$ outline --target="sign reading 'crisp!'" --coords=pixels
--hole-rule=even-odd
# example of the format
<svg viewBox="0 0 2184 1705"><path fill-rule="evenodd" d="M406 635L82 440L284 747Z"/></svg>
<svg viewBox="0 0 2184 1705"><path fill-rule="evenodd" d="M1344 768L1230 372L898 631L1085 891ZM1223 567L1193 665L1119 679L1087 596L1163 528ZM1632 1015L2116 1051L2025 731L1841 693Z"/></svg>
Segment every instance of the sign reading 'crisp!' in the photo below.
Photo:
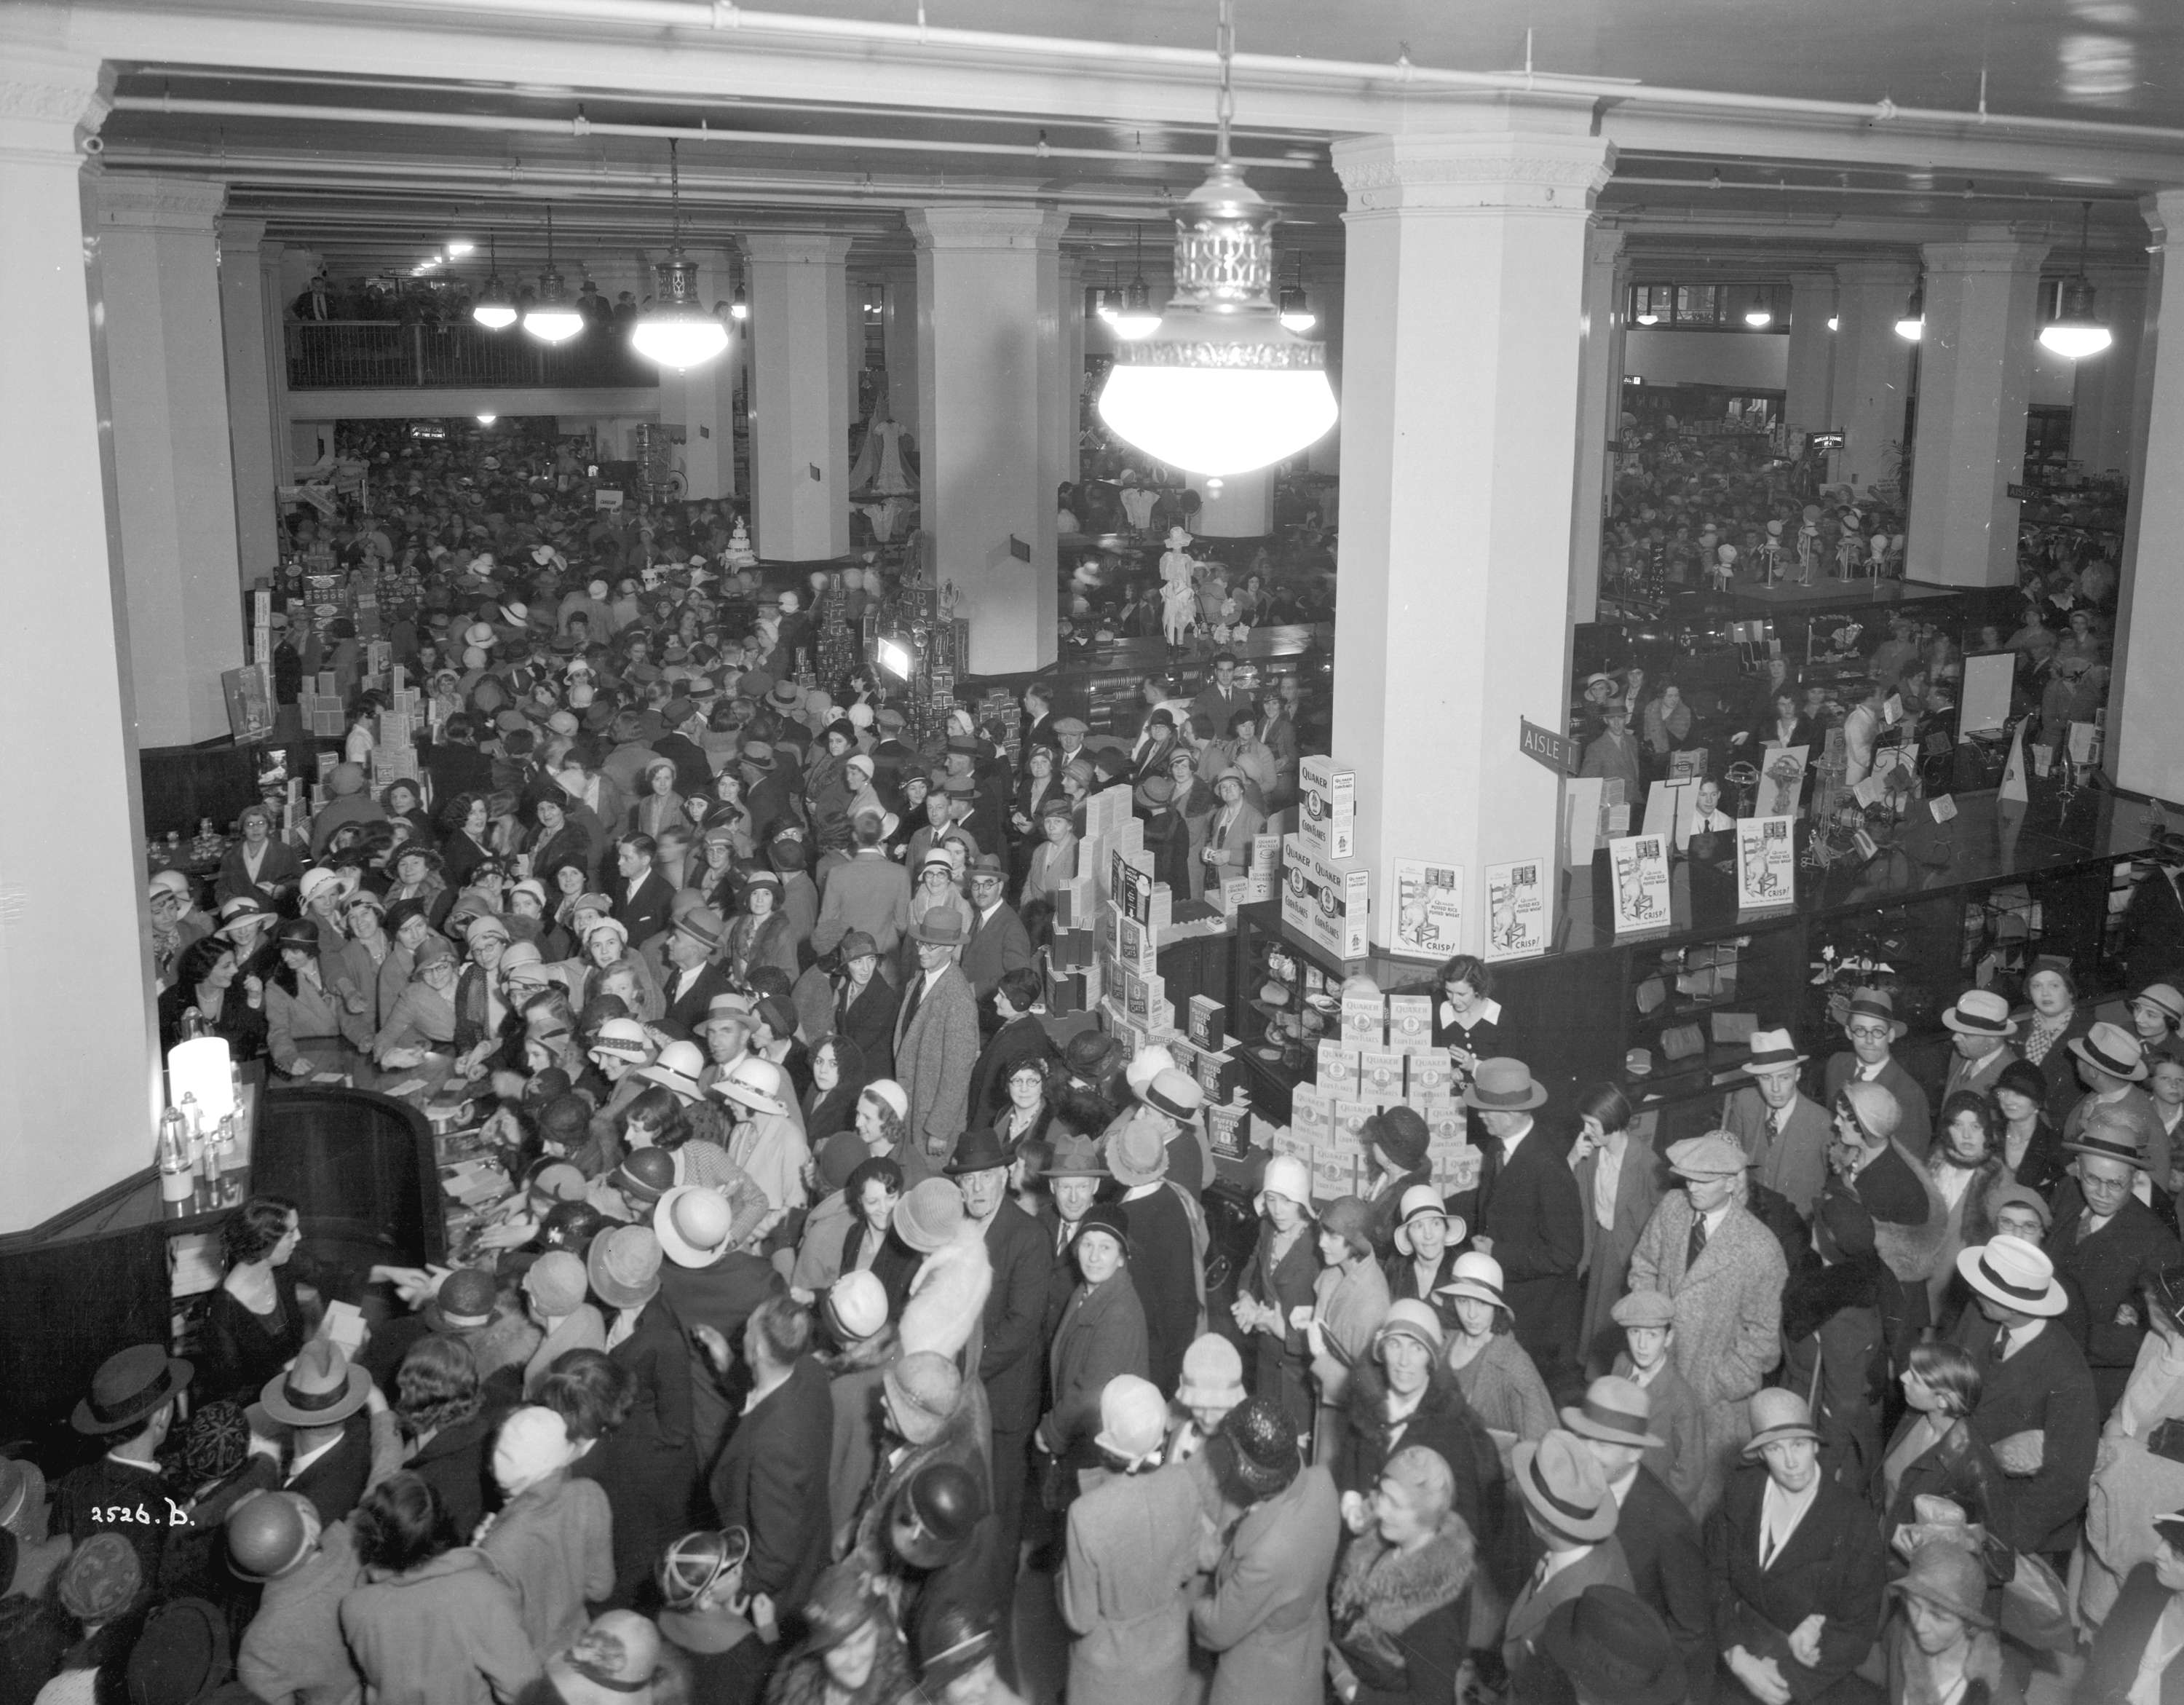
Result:
<svg viewBox="0 0 2184 1705"><path fill-rule="evenodd" d="M1560 775L1573 775L1579 766L1580 755L1576 741L1563 734L1520 719L1520 752Z"/></svg>

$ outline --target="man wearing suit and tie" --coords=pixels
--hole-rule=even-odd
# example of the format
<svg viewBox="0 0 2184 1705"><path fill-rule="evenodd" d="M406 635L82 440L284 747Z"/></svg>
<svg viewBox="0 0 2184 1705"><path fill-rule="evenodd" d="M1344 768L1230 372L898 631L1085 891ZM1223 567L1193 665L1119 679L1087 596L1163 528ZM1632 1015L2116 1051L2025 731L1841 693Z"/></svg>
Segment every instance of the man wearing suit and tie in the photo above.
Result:
<svg viewBox="0 0 2184 1705"><path fill-rule="evenodd" d="M1547 1097L1522 1061L1504 1057L1480 1061L1463 1101L1479 1112L1490 1139L1472 1212L1464 1216L1474 1229L1474 1247L1502 1264L1516 1337L1552 1394L1574 1359L1582 1311L1582 1268L1585 1250L1585 1210L1564 1151L1535 1125L1532 1113Z"/></svg>
<svg viewBox="0 0 2184 1705"><path fill-rule="evenodd" d="M1574 1435L1556 1428L1537 1442L1522 1441L1514 1447L1512 1474L1529 1525L1544 1555L1513 1603L1503 1630L1502 1654L1510 1680L1509 1698L1518 1705L1541 1705L1570 1697L1568 1681L1543 1635L1555 1607L1580 1596L1595 1585L1633 1590L1632 1574L1615 1535L1619 1513L1597 1463Z"/></svg>
<svg viewBox="0 0 2184 1705"><path fill-rule="evenodd" d="M666 1019L688 1035L695 1035L706 1017L714 995L731 989L727 967L710 958L726 936L726 924L713 907L694 906L671 927L662 944L666 972L663 990Z"/></svg>
<svg viewBox="0 0 2184 1705"><path fill-rule="evenodd" d="M1619 1513L1615 1533L1633 1578L1633 1589L1662 1619L1685 1666L1688 1705L1709 1705L1713 1691L1717 1648L1713 1640L1710 1597L1700 1529L1687 1509L1660 1478L1642 1464L1645 1456L1665 1444L1651 1427L1651 1400L1646 1390L1628 1379L1607 1376L1591 1382L1581 1404L1561 1409L1562 1423L1596 1460Z"/></svg>
<svg viewBox="0 0 2184 1705"><path fill-rule="evenodd" d="M936 907L912 923L909 934L918 956L918 969L904 991L894 1031L894 1074L909 1095L911 1105L901 1159L907 1189L944 1171L967 1123L969 1091L981 1045L976 1005L969 983L955 962L964 937L961 919L952 907Z"/></svg>
<svg viewBox="0 0 2184 1705"><path fill-rule="evenodd" d="M2018 1033L2019 1022L2011 1016L2008 1000L1992 991L1975 989L1964 991L1942 1016L1942 1023L1953 1033L1953 1051L1942 1089L1942 1101L1962 1089L1991 1096L2003 1070L2020 1056L2008 1041Z"/></svg>
<svg viewBox="0 0 2184 1705"><path fill-rule="evenodd" d="M1017 913L1003 899L1008 873L1002 858L986 851L970 861L968 872L974 917L958 966L980 1004L988 1000L1006 972L1031 966L1034 958L1028 933Z"/></svg>
<svg viewBox="0 0 2184 1705"><path fill-rule="evenodd" d="M1665 1197L1641 1237L1631 1262L1630 1290L1660 1291L1674 1303L1674 1365L1698 1401L1706 1473L1693 1508L1702 1516L1711 1510L1720 1492L1728 1458L1748 1439L1748 1401L1780 1358L1780 1297L1788 1273L1782 1245L1770 1229L1736 1201L1736 1185L1747 1165L1742 1150L1727 1132L1713 1132L1671 1145L1667 1159L1683 1188Z"/></svg>
<svg viewBox="0 0 2184 1705"><path fill-rule="evenodd" d="M1867 988L1852 993L1844 1027L1852 1048L1831 1056L1824 1072L1822 1104L1832 1107L1846 1084L1861 1081L1877 1084L1894 1095L1901 1112L1897 1136L1914 1160L1923 1161L1930 1142L1931 1116L1925 1090L1891 1055L1892 1042L1906 1034L1908 1026L1894 1017L1892 996L1886 990Z"/></svg>
<svg viewBox="0 0 2184 1705"><path fill-rule="evenodd" d="M2059 1186L2053 1199L2055 1219L2042 1245L2060 1279L2075 1283L2084 1298L2082 1347L2103 1419L2121 1397L2149 1329L2139 1290L2142 1276L2184 1260L2184 1249L2162 1221L2135 1194L2136 1183L2146 1164L2135 1126L2098 1112L2064 1149L2075 1156L2072 1177Z"/></svg>
<svg viewBox="0 0 2184 1705"><path fill-rule="evenodd" d="M1799 1705L1841 1705L1870 1697L1873 1691L1852 1673L1870 1651L1880 1631L1886 1569L1885 1540L1870 1509L1858 1494L1820 1474L1818 1440L1805 1401L1793 1392L1772 1388L1755 1394L1748 1405L1752 1436L1742 1454L1762 1463L1736 1473L1705 1532L1715 1630L1724 1664L1745 1693L1758 1700L1796 1700Z"/></svg>
<svg viewBox="0 0 2184 1705"><path fill-rule="evenodd" d="M616 842L617 882L610 914L627 928L631 947L638 948L669 926L674 890L654 866L656 843L648 835L632 833Z"/></svg>
<svg viewBox="0 0 2184 1705"><path fill-rule="evenodd" d="M1967 1420L1971 1429L1991 1450L2008 1478L2008 1497L1992 1519L2015 1551L2053 1556L2069 1552L2077 1540L2099 1439L2099 1416L2093 1381L2081 1350L2057 1320L2070 1304L2047 1254L2014 1237L1999 1236L1958 1252L1957 1264L1977 1304L1961 1316L1955 1334L1981 1375L1981 1401Z"/></svg>
<svg viewBox="0 0 2184 1705"><path fill-rule="evenodd" d="M1751 1056L1741 1068L1754 1081L1724 1098L1721 1123L1741 1145L1760 1184L1781 1195L1809 1222L1825 1187L1832 1125L1826 1109L1799 1092L1797 1069L1808 1057L1797 1052L1787 1030L1761 1030L1751 1038Z"/></svg>

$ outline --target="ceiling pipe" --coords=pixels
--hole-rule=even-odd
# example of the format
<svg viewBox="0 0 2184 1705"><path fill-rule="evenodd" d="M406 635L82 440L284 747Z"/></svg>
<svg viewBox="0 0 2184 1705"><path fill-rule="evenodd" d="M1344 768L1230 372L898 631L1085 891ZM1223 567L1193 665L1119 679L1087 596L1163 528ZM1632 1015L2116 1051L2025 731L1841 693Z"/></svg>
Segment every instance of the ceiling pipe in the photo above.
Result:
<svg viewBox="0 0 2184 1705"><path fill-rule="evenodd" d="M1733 113L1763 122L1792 116L1914 132L1925 131L2078 139L2092 147L2113 147L2125 140L2184 148L2184 128L1901 106L1888 98L1869 103L1644 85L1630 81L1523 71L1474 71L1421 67L1408 60L1386 64L1238 53L1232 63L1240 80L1287 87L1329 82L1383 84L1411 97L1432 91L1529 93L1658 109ZM603 25L796 38L899 54L951 51L970 58L1111 64L1139 75L1156 69L1210 87L1218 68L1212 52L1123 42L1100 42L748 10L727 0L621 0L606 14L592 0L348 0L346 13L425 13L471 25L483 14L599 27Z"/></svg>
<svg viewBox="0 0 2184 1705"><path fill-rule="evenodd" d="M1024 144L777 132L701 126L633 125L597 120L369 109L344 105L220 100L211 98L116 95L110 103L114 112L382 125L410 128L566 137L613 137L657 142L671 138L788 148L822 148L876 153L919 153L1089 160L1115 164L1157 164L1204 167L1210 155L1056 147ZM1238 162L1250 170L1318 170L1322 162L1256 155Z"/></svg>

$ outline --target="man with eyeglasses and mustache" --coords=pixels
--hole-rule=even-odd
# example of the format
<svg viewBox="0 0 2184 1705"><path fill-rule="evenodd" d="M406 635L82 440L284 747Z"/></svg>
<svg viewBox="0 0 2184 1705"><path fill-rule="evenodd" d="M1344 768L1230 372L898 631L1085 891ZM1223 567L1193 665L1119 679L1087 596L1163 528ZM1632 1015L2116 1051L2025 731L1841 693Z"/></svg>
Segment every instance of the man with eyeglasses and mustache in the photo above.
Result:
<svg viewBox="0 0 2184 1705"><path fill-rule="evenodd" d="M1891 1054L1892 1043L1903 1035L1908 1027L1895 1017L1891 995L1881 989L1864 987L1852 995L1844 1026L1852 1047L1830 1057L1825 1068L1821 1103L1832 1108L1847 1083L1868 1082L1890 1091L1900 1113L1895 1136L1915 1159L1924 1160L1932 1137L1930 1108L1925 1091Z"/></svg>

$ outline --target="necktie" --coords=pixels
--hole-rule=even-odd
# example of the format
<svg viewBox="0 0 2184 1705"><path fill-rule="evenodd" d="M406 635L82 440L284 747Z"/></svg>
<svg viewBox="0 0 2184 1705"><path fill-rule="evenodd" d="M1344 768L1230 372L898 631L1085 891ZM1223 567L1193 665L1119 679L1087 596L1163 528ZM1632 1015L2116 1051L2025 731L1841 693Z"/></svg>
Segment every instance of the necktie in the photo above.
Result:
<svg viewBox="0 0 2184 1705"><path fill-rule="evenodd" d="M1490 1139L1482 1147L1480 1174L1477 1196L1479 1212L1483 1217L1492 1196L1503 1162L1503 1148L1499 1141Z"/></svg>
<svg viewBox="0 0 2184 1705"><path fill-rule="evenodd" d="M1695 1268L1708 1243L1707 1226L1703 1216L1695 1216L1687 1240L1686 1256L1686 1273Z"/></svg>
<svg viewBox="0 0 2184 1705"><path fill-rule="evenodd" d="M898 1037L905 1036L920 1004L926 984L926 978L922 970L904 1000L897 1032Z"/></svg>
<svg viewBox="0 0 2184 1705"><path fill-rule="evenodd" d="M1997 1364L2005 1359L2009 1347L2009 1327L1998 1325L1996 1331L1991 1359Z"/></svg>

